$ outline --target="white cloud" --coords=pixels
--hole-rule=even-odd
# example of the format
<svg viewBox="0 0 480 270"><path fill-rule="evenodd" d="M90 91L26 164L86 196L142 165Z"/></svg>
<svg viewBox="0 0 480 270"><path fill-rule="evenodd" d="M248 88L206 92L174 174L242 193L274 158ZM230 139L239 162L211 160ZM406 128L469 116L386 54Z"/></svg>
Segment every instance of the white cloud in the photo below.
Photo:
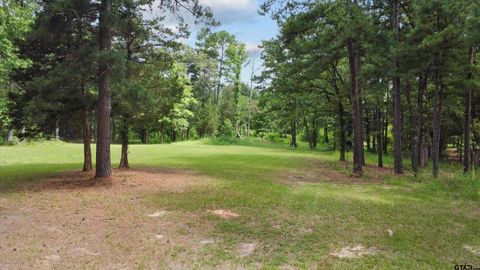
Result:
<svg viewBox="0 0 480 270"><path fill-rule="evenodd" d="M255 0L199 0L200 4L210 7L213 13L215 18L223 24L227 24L237 22L242 22L246 21L253 20L257 14L257 6Z"/></svg>
<svg viewBox="0 0 480 270"><path fill-rule="evenodd" d="M246 47L245 46L246 52L250 55L259 55L262 50L263 49L259 48L259 44L252 42L246 41L248 42L244 42Z"/></svg>

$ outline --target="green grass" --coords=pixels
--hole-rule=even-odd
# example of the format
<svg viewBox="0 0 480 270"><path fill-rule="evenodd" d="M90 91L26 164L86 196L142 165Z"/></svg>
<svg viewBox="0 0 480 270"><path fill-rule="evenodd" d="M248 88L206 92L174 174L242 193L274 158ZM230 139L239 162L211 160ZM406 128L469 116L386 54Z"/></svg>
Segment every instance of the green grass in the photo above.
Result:
<svg viewBox="0 0 480 270"><path fill-rule="evenodd" d="M267 145L256 142L231 144L227 142L210 141L206 142L191 142L163 145L132 145L130 152L131 166L179 168L195 171L216 180L218 184L182 192L163 192L150 195L148 202L168 210L191 212L195 214L205 213L208 209L224 208L240 213L242 217L232 220L223 220L212 217L208 220L214 224L209 233L212 237L224 239L218 246L201 248L202 261L194 263L200 267L211 267L220 265L224 261L231 261L254 269L259 265L266 269L274 269L287 265L297 268L344 269L453 269L455 264L471 263L480 268L480 257L465 250L462 246L468 245L480 248L480 204L478 200L478 178L454 173L455 167L449 167L440 180L429 179L427 170L416 179L412 176L388 177L387 183L394 188L386 189L384 184L338 184L322 182L305 185L287 184L279 182L288 171L302 172L312 167L315 159L332 164L337 158L337 154L324 150L310 151L303 146L294 150L285 145ZM82 144L52 144L8 147L0 147L0 188L6 190L20 183L35 181L55 172L82 168ZM378 248L379 254L355 259L340 259L329 255L331 251L349 245L357 244ZM258 248L254 255L243 258L235 257L235 247L241 242L257 242ZM112 160L116 163L119 157L120 146L114 145L112 149ZM393 236L388 236L387 229L394 231Z"/></svg>

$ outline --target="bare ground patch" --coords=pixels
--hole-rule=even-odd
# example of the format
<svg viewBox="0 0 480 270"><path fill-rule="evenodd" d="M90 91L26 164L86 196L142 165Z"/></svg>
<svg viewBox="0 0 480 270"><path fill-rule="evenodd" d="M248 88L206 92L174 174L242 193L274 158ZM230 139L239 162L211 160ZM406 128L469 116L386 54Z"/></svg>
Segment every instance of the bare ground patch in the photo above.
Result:
<svg viewBox="0 0 480 270"><path fill-rule="evenodd" d="M151 208L144 199L148 194L159 191L182 192L194 187L211 183L209 179L191 172L154 169L133 169L129 170L115 170L111 179L97 181L93 179L93 173L73 172L62 173L38 183L24 186L15 194L4 194L0 200L0 269L79 269L79 265L86 269L116 269L161 268L177 263L180 258L195 258L201 245L201 241L208 233L209 224L205 214L200 215L179 211L169 211Z"/></svg>
<svg viewBox="0 0 480 270"><path fill-rule="evenodd" d="M375 248L367 248L362 245L358 245L354 246L346 246L332 252L329 254L335 257L342 258L353 259L362 257L368 255L376 255L379 251Z"/></svg>
<svg viewBox="0 0 480 270"><path fill-rule="evenodd" d="M201 183L200 176L192 172L163 169L144 168L140 169L115 169L112 178L100 179L94 179L94 172L80 172L76 171L61 173L51 177L44 181L37 183L25 185L18 189L33 192L47 190L63 190L76 189L81 190L92 189L96 191L101 190L112 192L119 192L137 190L135 191L153 192L163 190L181 192L189 188L197 185Z"/></svg>
<svg viewBox="0 0 480 270"><path fill-rule="evenodd" d="M361 177L347 173L351 170L351 164L347 162L334 163L340 168L335 168L327 162L319 161L313 161L311 166L304 170L300 171L291 171L286 174L281 176L281 182L291 184L301 185L325 182L344 184L348 184L383 183L383 176L391 173L391 168L380 168L370 165L364 166L364 173L369 177Z"/></svg>

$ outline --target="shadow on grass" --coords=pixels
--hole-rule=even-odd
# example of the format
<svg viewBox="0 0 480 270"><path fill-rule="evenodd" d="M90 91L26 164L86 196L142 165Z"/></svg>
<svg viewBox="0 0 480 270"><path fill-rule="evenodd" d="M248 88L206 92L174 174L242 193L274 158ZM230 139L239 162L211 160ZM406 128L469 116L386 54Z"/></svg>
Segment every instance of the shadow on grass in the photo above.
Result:
<svg viewBox="0 0 480 270"><path fill-rule="evenodd" d="M44 180L61 172L69 170L79 170L82 168L82 164L76 163L36 163L34 164L13 164L4 166L0 166L0 193L12 192L23 185L32 183Z"/></svg>

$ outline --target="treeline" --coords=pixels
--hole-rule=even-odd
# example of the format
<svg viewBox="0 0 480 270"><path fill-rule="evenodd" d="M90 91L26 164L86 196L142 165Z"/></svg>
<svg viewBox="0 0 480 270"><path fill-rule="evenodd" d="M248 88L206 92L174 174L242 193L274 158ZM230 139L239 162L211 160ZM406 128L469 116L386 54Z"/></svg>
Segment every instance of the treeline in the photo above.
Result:
<svg viewBox="0 0 480 270"><path fill-rule="evenodd" d="M319 1L265 0L260 12L275 19L279 27L278 37L262 42L262 75L254 76L259 62L231 33L214 30L217 25L208 8L202 7L197 0L142 1L138 0L84 0L26 1L7 0L0 3L0 34L2 54L0 58L0 133L6 140L45 137L84 141L84 171L92 168L90 142L97 142L97 177L110 176L110 141L122 144L120 167L128 167L128 145L133 142L150 143L172 142L214 136L288 138L293 148L302 139L314 150L321 141L340 151L340 160L345 160L346 152L353 151L353 172L362 175L366 152L377 153L380 168L386 153L393 152L395 173L402 173L408 160L414 173L431 163L433 176L439 175L440 158L450 157L462 162L465 172L480 164L480 107L479 82L480 2L465 0L353 0ZM186 20L200 24L195 46L184 45L177 40L190 36ZM241 82L241 71L249 61L251 65L250 83ZM179 23L170 27L172 17Z"/></svg>
<svg viewBox="0 0 480 270"><path fill-rule="evenodd" d="M13 65L2 62L2 70L0 114L1 119L0 132L8 142L14 139L53 138L84 142L84 170L92 169L92 155L90 145L93 140L97 143L97 177L110 176L110 141L122 144L120 167L128 168L128 146L130 142L171 142L219 135L228 136L247 136L249 131L254 94L251 87L240 81L242 68L248 59L245 45L237 40L235 36L225 31L214 31L217 24L209 10L203 7L195 0L146 1L130 0L115 1L105 0L98 2L89 0L21 1L2 1L2 21L8 23L1 31L7 31ZM185 21L196 21L202 29L198 34L195 47L182 44L177 40L189 37L189 28ZM168 19L178 22L175 26L166 27Z"/></svg>
<svg viewBox="0 0 480 270"><path fill-rule="evenodd" d="M283 129L288 128L291 134L291 145L296 147L296 137L300 129L312 148L316 147L320 128L334 132L334 146L340 150L340 160L345 160L345 151L352 149L354 162L353 173L362 174L365 163L365 151L378 153L378 166L383 166L382 155L392 149L394 156L394 171L399 174L404 171L404 158L410 159L414 173L431 161L433 177L438 175L440 158L446 156L449 149L456 148L458 159L463 162L465 171L470 171L473 162L478 167L480 160L480 110L478 48L480 37L480 2L465 0L399 0L277 1L269 0L264 3L262 11L275 19L280 27L280 34L274 39L263 43L264 50L263 59L266 68L259 80L270 83L261 93L262 114L278 122Z"/></svg>

